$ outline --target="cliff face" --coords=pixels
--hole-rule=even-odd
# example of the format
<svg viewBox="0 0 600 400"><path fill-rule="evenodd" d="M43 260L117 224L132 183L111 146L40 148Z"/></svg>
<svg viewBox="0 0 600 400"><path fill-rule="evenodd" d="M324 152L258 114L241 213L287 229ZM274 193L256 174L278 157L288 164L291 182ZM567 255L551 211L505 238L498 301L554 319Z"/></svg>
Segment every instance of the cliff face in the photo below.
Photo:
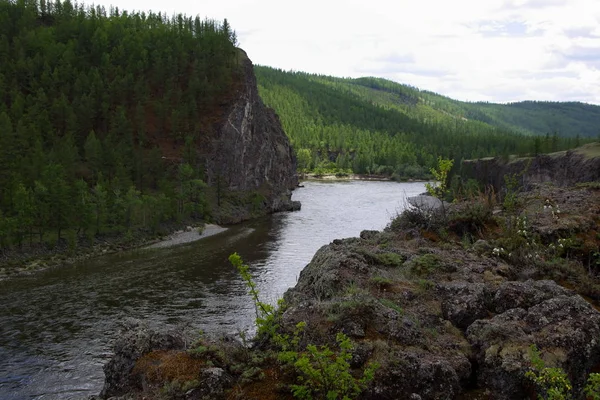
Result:
<svg viewBox="0 0 600 400"><path fill-rule="evenodd" d="M243 75L243 79L237 90L235 100L229 105L225 117L216 129L217 134L213 141L206 161L207 183L218 191L221 198L221 191L240 194L254 193L258 196L254 206L253 213L264 213L288 210L295 208L291 201L291 190L297 186L296 161L290 143L281 126L279 119L273 110L265 106L259 96L252 63L243 51L239 49L239 57ZM247 211L237 209L234 216L222 217L233 221L247 219Z"/></svg>
<svg viewBox="0 0 600 400"><path fill-rule="evenodd" d="M557 186L569 186L579 182L588 182L600 180L600 143L592 143L576 149L557 153L540 155L530 158L524 158L508 161L497 158L490 158L475 160L467 160L463 162L461 174L464 177L472 178L484 184L493 186L497 191L503 187L505 175L522 174L522 183L524 187L536 184L550 182Z"/></svg>

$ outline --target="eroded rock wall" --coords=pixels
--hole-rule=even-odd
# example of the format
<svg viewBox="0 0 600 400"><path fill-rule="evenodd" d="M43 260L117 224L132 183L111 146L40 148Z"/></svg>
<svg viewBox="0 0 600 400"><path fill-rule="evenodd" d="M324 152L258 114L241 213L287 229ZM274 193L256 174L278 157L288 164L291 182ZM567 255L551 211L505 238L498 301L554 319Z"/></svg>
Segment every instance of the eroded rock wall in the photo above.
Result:
<svg viewBox="0 0 600 400"><path fill-rule="evenodd" d="M265 106L259 96L252 63L244 51L239 50L239 60L244 74L233 101L229 106L224 119L220 122L206 161L207 183L213 187L232 192L258 192L264 200L259 206L267 212L281 211L291 209L291 190L297 186L296 161L292 148L277 116L273 110Z"/></svg>
<svg viewBox="0 0 600 400"><path fill-rule="evenodd" d="M486 185L492 185L498 192L504 185L504 176L515 174L520 175L521 184L525 188L535 184L551 182L555 186L570 186L580 182L600 181L600 156L595 156L596 152L600 151L600 143L592 143L581 148L560 153L544 154L529 158L521 158L514 160L504 160L500 158L489 158L463 161L461 169L461 176L465 178L472 178Z"/></svg>

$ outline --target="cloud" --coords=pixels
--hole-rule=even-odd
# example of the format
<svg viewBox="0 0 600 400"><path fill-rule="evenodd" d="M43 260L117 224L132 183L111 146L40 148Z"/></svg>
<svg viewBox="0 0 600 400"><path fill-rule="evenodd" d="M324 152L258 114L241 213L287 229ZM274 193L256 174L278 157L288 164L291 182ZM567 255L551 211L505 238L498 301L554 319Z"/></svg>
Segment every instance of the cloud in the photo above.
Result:
<svg viewBox="0 0 600 400"><path fill-rule="evenodd" d="M517 8L521 8L542 9L552 7L558 7L567 5L569 0L509 0L505 1L501 8L504 9L513 10Z"/></svg>
<svg viewBox="0 0 600 400"><path fill-rule="evenodd" d="M484 21L479 21L479 25L475 28L477 32L485 37L493 37L504 36L515 37L538 36L543 34L545 30L538 28L531 28L524 21L512 20L501 21L495 20L488 20Z"/></svg>
<svg viewBox="0 0 600 400"><path fill-rule="evenodd" d="M570 61L577 61L586 63L587 65L591 65L596 67L600 66L600 46L589 46L574 45L566 50L563 55L566 59Z"/></svg>
<svg viewBox="0 0 600 400"><path fill-rule="evenodd" d="M565 29L564 32L565 36L572 39L585 38L590 38L595 39L600 38L600 30L596 27L572 27L574 28Z"/></svg>

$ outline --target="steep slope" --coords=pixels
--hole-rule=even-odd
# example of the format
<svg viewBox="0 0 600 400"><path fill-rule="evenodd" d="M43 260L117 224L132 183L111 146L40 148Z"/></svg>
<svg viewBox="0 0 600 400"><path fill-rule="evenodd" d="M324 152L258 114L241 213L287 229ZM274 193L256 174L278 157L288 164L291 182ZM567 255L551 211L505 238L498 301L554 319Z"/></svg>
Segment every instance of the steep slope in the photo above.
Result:
<svg viewBox="0 0 600 400"><path fill-rule="evenodd" d="M527 157L511 159L488 158L475 160L465 160L461 166L461 177L466 178L471 178L475 179L485 186L492 185L498 193L505 186L505 176L515 176L523 186L528 187L536 184L551 183L557 186L571 186L578 183L595 182L600 181L600 143L590 143L581 147L566 151L539 155L535 157Z"/></svg>
<svg viewBox="0 0 600 400"><path fill-rule="evenodd" d="M229 192L229 197L237 194L248 200L233 206L235 213L230 208L224 214L220 204L215 211L222 222L238 222L255 214L288 210L299 207L291 203L291 192L297 185L296 160L289 142L274 111L265 106L258 95L258 90L252 64L245 52L239 49L239 61L242 71L243 79L215 136L211 142L206 160L207 183L215 188ZM218 203L222 204L221 197L228 197L219 195Z"/></svg>
<svg viewBox="0 0 600 400"><path fill-rule="evenodd" d="M547 141L514 131L508 124L493 124L465 117L474 106L378 78L345 79L294 72L286 72L266 67L258 67L256 71L261 95L264 101L278 113L298 155L301 170L329 170L344 172L350 169L356 173L376 173L408 178L424 176L427 169L435 165L438 156L459 160L495 155L523 154L562 150L574 146L578 140L553 137Z"/></svg>

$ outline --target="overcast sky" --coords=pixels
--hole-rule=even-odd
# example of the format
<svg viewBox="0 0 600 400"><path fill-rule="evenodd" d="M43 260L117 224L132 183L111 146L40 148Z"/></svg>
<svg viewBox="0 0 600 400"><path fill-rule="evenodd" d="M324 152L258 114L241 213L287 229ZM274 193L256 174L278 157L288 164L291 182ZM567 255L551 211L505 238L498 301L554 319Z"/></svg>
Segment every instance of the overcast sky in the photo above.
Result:
<svg viewBox="0 0 600 400"><path fill-rule="evenodd" d="M346 77L377 76L429 90L461 100L503 102L527 100L581 101L600 105L600 0L346 0L342 1L316 0L291 1L287 0L145 0L100 0L95 4L114 5L121 9L178 12L217 19L227 18L237 33L240 45L255 63L285 69Z"/></svg>

